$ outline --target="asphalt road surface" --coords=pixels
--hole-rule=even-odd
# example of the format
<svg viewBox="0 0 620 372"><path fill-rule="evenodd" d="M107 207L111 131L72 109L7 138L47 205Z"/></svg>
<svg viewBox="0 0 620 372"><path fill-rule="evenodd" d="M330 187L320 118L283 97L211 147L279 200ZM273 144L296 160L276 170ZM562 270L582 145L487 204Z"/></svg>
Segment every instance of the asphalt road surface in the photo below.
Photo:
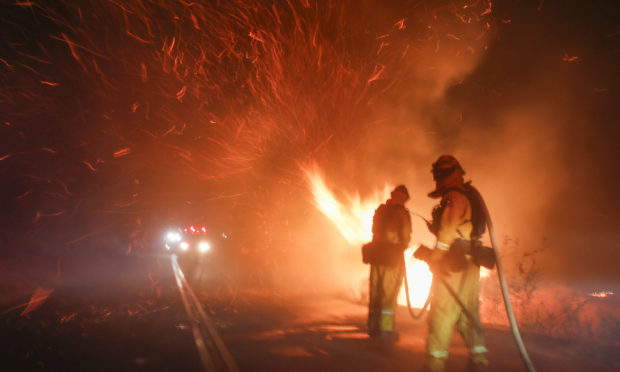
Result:
<svg viewBox="0 0 620 372"><path fill-rule="evenodd" d="M29 297L5 296L0 311L0 371L203 371L204 366L196 346L195 323L188 315L173 273L170 256L126 259L100 258L96 266L82 264L79 260L63 265L77 269L63 273L62 279L43 289L54 289L39 307L24 312ZM424 321L411 319L403 307L397 313L397 326L401 339L391 348L371 343L364 332L366 313L365 304L348 297L305 290L297 293L284 293L255 286L242 286L205 278L193 280L196 276L191 267L181 261L181 265L197 299L240 371L420 371L423 365L426 328ZM524 334L524 340L537 371L620 371L620 348L554 339L538 335ZM509 331L487 327L490 366L489 371L525 371ZM454 335L447 371L464 371L467 360L467 351L459 337ZM4 265L3 279L10 269Z"/></svg>

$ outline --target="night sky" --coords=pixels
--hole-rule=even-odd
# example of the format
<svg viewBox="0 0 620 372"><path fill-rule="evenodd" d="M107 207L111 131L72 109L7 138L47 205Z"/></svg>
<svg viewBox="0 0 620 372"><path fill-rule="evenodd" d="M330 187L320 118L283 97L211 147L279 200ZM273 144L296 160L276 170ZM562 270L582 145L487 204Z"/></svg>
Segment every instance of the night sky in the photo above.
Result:
<svg viewBox="0 0 620 372"><path fill-rule="evenodd" d="M148 251L162 229L181 220L200 220L237 238L237 249L274 259L258 260L277 268L295 254L296 244L316 228L329 229L328 225L311 225L317 216L302 169L309 164L318 164L338 194L369 193L388 184L406 183L412 191L411 209L428 215L434 202L425 196L433 188L429 165L442 153L453 153L486 198L503 242L513 250L512 261L524 252L539 251L538 265L546 279L568 282L618 282L620 158L618 152L620 12L616 3L604 0L574 1L296 1L209 1L194 3L163 1L93 1L0 1L0 255L25 259L31 255L62 256L103 251L124 254Z"/></svg>

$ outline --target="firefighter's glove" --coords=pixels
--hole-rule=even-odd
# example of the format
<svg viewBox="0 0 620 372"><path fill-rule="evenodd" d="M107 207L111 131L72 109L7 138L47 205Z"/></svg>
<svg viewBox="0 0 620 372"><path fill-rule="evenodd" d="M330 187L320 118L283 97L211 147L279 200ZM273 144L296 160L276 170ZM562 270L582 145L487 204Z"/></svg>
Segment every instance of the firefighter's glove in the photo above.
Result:
<svg viewBox="0 0 620 372"><path fill-rule="evenodd" d="M463 254L467 254L471 255L474 249L481 244L479 241L471 240L467 240L458 238L454 240L450 247L450 251L453 252Z"/></svg>
<svg viewBox="0 0 620 372"><path fill-rule="evenodd" d="M472 255L474 259L474 263L479 266L483 266L489 270L493 269L496 263L496 257L493 248L487 247L481 245L474 248Z"/></svg>
<svg viewBox="0 0 620 372"><path fill-rule="evenodd" d="M429 248L423 245L420 245L418 249L415 251L413 255L416 259L424 261L428 263L428 262L431 258L433 255L433 251Z"/></svg>
<svg viewBox="0 0 620 372"><path fill-rule="evenodd" d="M427 262L429 266L429 268L434 275L438 275L440 276L447 277L450 275L450 271L449 267L446 263L446 262L445 258L438 259L434 258Z"/></svg>
<svg viewBox="0 0 620 372"><path fill-rule="evenodd" d="M466 254L469 254L470 250L470 241L460 239L456 239L451 245L448 252L444 257L444 261L447 267L452 271L457 272L461 271L465 269L467 264Z"/></svg>
<svg viewBox="0 0 620 372"><path fill-rule="evenodd" d="M449 274L448 266L446 264L445 256L442 252L438 252L423 245L419 245L421 246L414 252L414 257L427 263L430 269L433 273L438 274L444 276L448 276Z"/></svg>
<svg viewBox="0 0 620 372"><path fill-rule="evenodd" d="M452 270L459 271L459 268L463 268L465 263L464 260L465 255L470 255L476 265L485 267L492 270L495 265L496 260L493 248L483 246L481 242L477 240L472 240L456 239L452 244L448 255L450 258L450 266Z"/></svg>

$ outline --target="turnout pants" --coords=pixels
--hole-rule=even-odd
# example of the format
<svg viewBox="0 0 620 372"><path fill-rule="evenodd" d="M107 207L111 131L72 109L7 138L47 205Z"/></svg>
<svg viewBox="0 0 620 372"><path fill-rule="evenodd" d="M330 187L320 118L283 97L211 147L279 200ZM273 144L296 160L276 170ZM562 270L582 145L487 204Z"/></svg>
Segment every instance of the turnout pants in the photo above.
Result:
<svg viewBox="0 0 620 372"><path fill-rule="evenodd" d="M370 280L368 326L368 331L371 336L378 335L382 332L393 332L395 323L395 312L398 295L403 278L403 270L402 265L398 265L398 267L394 267L382 265L371 265L370 272Z"/></svg>
<svg viewBox="0 0 620 372"><path fill-rule="evenodd" d="M431 305L428 318L429 332L427 339L427 350L431 360L431 365L437 365L430 370L441 371L447 357L451 338L455 324L470 352L471 359L476 362L480 359L486 360L485 355L487 350L484 344L484 336L482 332L469 318L442 282L438 280L433 280ZM461 272L453 272L446 276L444 275L445 280L457 294L467 310L479 325L479 284L480 268L474 264L468 258L466 268Z"/></svg>

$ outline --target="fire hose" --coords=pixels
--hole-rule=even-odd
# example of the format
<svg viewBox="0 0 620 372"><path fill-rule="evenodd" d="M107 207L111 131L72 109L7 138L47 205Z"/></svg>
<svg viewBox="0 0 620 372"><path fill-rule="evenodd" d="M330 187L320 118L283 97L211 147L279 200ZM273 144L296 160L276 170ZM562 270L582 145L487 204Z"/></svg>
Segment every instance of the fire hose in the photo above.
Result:
<svg viewBox="0 0 620 372"><path fill-rule="evenodd" d="M433 277L437 278L443 284L448 291L453 297L457 303L461 308L466 316L470 321L476 328L478 332L483 333L483 329L478 319L473 316L467 309L463 303L454 289L450 286L442 275L436 272ZM406 273L406 266L405 269L405 287L407 303L407 307L410 315L415 319L420 318L426 311L430 303L431 295L428 296L422 308L418 314L415 314L411 306L410 299L408 281Z"/></svg>
<svg viewBox="0 0 620 372"><path fill-rule="evenodd" d="M406 294L407 308L412 318L417 319L421 318L427 310L430 303L431 298L430 293L419 313L415 313L412 308L410 300L409 288L407 276L406 267L404 260L403 259L402 263L404 275L405 289Z"/></svg>
<svg viewBox="0 0 620 372"><path fill-rule="evenodd" d="M514 339L522 359L528 372L535 372L534 366L529 356L522 339L520 333L512 307L509 295L509 290L505 279L501 261L500 258L498 245L489 211L481 195L474 188L476 197L477 197L483 209L489 234L491 240L491 244L495 254L498 276L505 307Z"/></svg>
<svg viewBox="0 0 620 372"><path fill-rule="evenodd" d="M535 369L523 342L514 314L509 295L509 290L505 278L499 254L499 250L490 214L482 196L475 190L474 194L482 207L484 213L493 251L495 255L495 264L497 265L498 277L506 311L513 337L522 360L528 372L535 372ZM481 325L466 308L453 288L448 284L440 273L434 273L434 277L438 278L448 291L454 298L465 314L477 328L479 332L483 332ZM411 308L406 270L405 267L405 284L407 305L410 315L415 319L420 318L425 312L429 305L431 296L430 293L424 305L419 313L415 314ZM425 218L416 213L412 213L421 218L428 223Z"/></svg>

